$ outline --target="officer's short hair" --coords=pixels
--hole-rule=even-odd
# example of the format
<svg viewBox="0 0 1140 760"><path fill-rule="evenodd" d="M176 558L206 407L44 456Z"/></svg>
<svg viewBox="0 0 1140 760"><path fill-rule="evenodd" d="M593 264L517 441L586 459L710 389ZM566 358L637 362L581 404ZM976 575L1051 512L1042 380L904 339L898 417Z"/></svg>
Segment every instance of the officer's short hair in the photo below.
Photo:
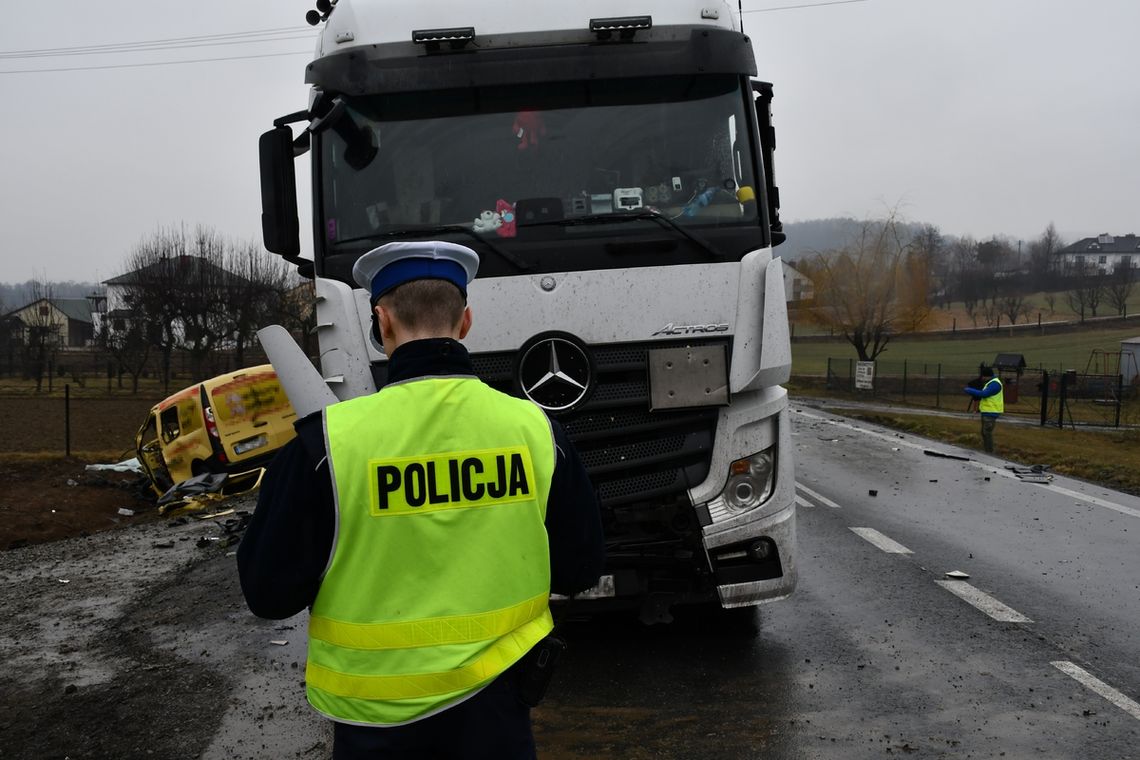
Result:
<svg viewBox="0 0 1140 760"><path fill-rule="evenodd" d="M461 323L466 305L466 298L452 282L440 279L420 279L405 283L384 294L379 301L403 327L412 332L430 332L449 333Z"/></svg>

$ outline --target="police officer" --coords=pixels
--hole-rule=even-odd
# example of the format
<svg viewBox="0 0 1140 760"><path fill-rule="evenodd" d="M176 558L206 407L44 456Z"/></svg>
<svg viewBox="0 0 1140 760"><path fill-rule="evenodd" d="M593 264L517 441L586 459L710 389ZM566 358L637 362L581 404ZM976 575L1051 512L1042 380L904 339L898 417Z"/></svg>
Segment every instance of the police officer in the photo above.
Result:
<svg viewBox="0 0 1140 760"><path fill-rule="evenodd" d="M444 242L385 244L362 257L353 268L354 280L371 292L376 330L388 357L388 384L375 394L338 403L297 423L298 438L283 448L266 473L255 513L237 555L242 588L252 612L279 620L311 606L306 687L309 704L334 721L334 758L535 758L529 712L519 682L527 677L528 653L552 631L548 594L581 591L597 582L604 554L599 507L581 462L561 427L530 402L499 393L476 379L462 340L473 324L465 293L478 268L478 254L466 247Z"/></svg>
<svg viewBox="0 0 1140 760"><path fill-rule="evenodd" d="M994 449L993 433L997 422L1004 410L1004 389L1001 379L995 375L992 367L982 366L980 370L980 389L968 386L963 390L978 401L978 408L981 418L981 432L984 450L989 453L993 453Z"/></svg>

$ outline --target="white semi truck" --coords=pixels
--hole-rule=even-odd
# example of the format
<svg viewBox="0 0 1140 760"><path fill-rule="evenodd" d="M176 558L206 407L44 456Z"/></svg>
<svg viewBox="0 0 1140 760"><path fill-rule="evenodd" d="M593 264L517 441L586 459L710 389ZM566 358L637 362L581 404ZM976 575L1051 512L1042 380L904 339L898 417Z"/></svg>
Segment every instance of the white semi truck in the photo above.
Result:
<svg viewBox="0 0 1140 760"><path fill-rule="evenodd" d="M315 57L305 72L311 91L309 108L278 119L260 141L265 245L315 278L321 375L339 400L371 392L385 382L386 358L371 337L368 295L352 283L351 266L360 255L391 240L441 239L466 244L482 256L469 296L476 320L467 341L477 375L497 389L533 400L564 425L588 469L603 510L607 547L606 573L598 587L565 605L636 607L647 622L669 620L671 605L715 602L728 609L784 598L796 587L794 476L786 391L791 355L781 265L771 248L783 240L773 168L772 88L757 80L753 48L736 5L710 0L583 0L565 5L504 0L491 6L452 1L320 0L308 20L321 28ZM293 160L311 150L314 260L301 259ZM291 371L279 349L269 352L288 390Z"/></svg>

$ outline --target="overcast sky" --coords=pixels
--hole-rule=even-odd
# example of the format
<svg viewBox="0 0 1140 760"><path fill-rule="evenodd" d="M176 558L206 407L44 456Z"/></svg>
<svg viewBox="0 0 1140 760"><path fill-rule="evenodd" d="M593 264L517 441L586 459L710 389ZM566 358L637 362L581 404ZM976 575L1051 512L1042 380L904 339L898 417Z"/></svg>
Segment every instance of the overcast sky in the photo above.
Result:
<svg viewBox="0 0 1140 760"><path fill-rule="evenodd" d="M1140 232L1140 85L1136 41L1140 28L1140 1L1131 0L864 0L818 7L745 13L745 29L754 39L761 77L776 84L777 173L786 221L836 216L871 217L896 207L906 219L937 224L946 234L1007 235L1029 241L1052 220L1068 239L1100 232ZM192 3L58 0L6 5L0 32L0 173L0 249L5 264L0 280L105 280L119 273L130 247L159 225L206 223L233 237L260 237L257 139L275 117L307 105L303 68L311 56L313 31L303 23L308 0L196 0ZM124 54L17 57L13 52L281 29L296 30L295 38L237 44ZM820 0L744 0L746 12ZM155 62L240 57L235 60L160 66ZM6 73L32 69L77 69L44 73ZM307 199L307 172L298 175Z"/></svg>

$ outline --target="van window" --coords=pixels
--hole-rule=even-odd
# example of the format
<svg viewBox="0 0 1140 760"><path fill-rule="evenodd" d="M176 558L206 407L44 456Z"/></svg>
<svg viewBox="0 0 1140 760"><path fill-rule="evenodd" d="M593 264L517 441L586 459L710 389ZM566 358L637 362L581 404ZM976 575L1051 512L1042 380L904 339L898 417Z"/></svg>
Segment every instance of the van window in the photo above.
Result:
<svg viewBox="0 0 1140 760"><path fill-rule="evenodd" d="M179 415L177 406L173 406L162 411L160 416L161 424L161 432L162 438L165 443L169 443L178 437L180 428L178 419Z"/></svg>
<svg viewBox="0 0 1140 760"><path fill-rule="evenodd" d="M178 406L179 414L179 422L182 434L187 435L202 427L202 415L201 408L195 399L191 398L179 402Z"/></svg>

